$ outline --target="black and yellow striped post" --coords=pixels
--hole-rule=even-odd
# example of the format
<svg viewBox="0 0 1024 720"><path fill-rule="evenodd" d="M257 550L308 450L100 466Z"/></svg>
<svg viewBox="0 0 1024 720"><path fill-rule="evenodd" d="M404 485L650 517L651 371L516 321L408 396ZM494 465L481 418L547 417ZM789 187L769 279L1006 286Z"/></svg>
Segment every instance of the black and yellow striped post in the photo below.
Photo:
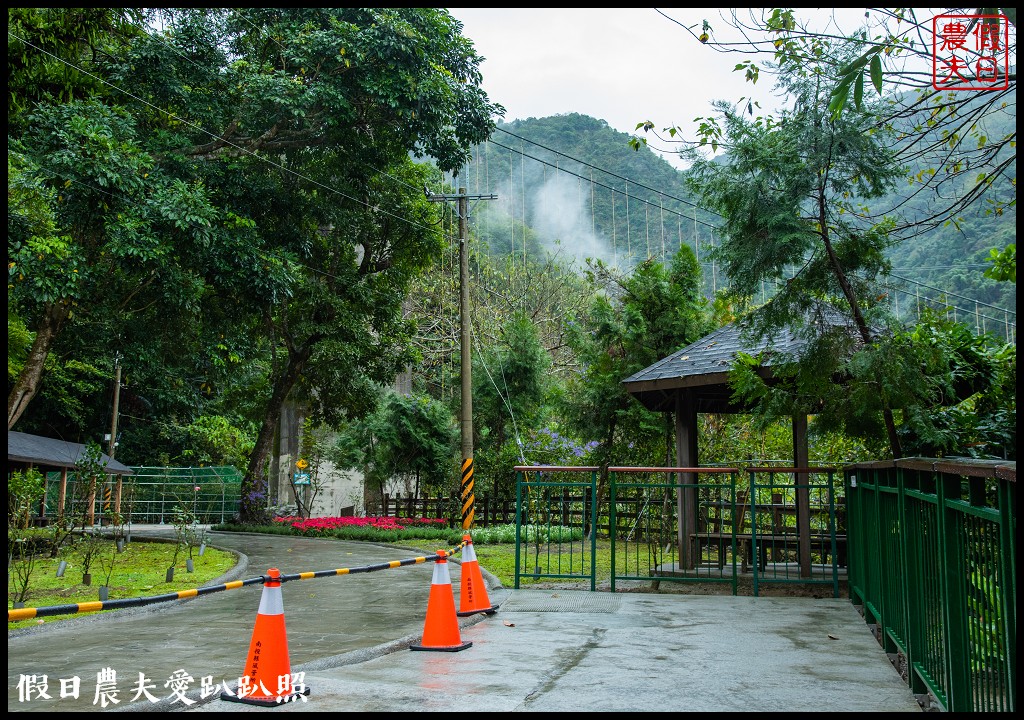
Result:
<svg viewBox="0 0 1024 720"><path fill-rule="evenodd" d="M473 492L474 481L473 458L464 458L461 470L461 493L460 491L461 504L462 526L463 530L469 530L472 526L475 514L475 496Z"/></svg>

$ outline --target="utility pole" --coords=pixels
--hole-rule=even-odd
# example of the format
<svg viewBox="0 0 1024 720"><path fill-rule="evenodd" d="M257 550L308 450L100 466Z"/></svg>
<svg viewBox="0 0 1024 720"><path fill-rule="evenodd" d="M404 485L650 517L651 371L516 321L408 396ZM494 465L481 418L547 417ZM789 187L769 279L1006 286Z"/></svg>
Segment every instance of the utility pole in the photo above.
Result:
<svg viewBox="0 0 1024 720"><path fill-rule="evenodd" d="M460 493L462 524L463 529L468 531L472 526L475 513L475 502L473 472L472 378L471 373L471 334L468 278L469 262L467 240L468 216L468 200L497 199L495 194L467 196L466 188L459 186L457 194L432 194L425 188L427 199L433 202L457 201L459 224L460 291L461 403L461 444L462 456Z"/></svg>
<svg viewBox="0 0 1024 720"><path fill-rule="evenodd" d="M107 454L112 458L114 457L117 444L117 440L116 442L119 408L119 396L121 377L120 354L115 354L115 374L113 392L113 404L111 428L109 436L108 449Z"/></svg>
<svg viewBox="0 0 1024 720"><path fill-rule="evenodd" d="M113 393L113 404L111 428L108 445L108 456L113 459L116 451L117 443L117 430L119 411L119 399L121 379L120 353L115 353L115 373ZM119 514L120 508L122 485L122 477L118 473L114 502L114 513ZM111 509L111 483L109 477L105 484L104 513L109 513Z"/></svg>

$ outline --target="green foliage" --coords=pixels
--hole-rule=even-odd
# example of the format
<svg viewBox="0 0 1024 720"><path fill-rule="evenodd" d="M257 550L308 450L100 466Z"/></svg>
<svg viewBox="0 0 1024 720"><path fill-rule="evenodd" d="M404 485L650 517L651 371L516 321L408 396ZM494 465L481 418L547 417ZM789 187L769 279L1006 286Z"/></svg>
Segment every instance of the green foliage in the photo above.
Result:
<svg viewBox="0 0 1024 720"><path fill-rule="evenodd" d="M502 497L509 497L514 483L513 468L528 450L524 446L524 434L542 422L542 413L552 383L548 374L552 359L542 344L537 327L522 312L513 312L503 326L495 343L476 354L473 370L474 447L476 468L474 476L478 492L493 492Z"/></svg>
<svg viewBox="0 0 1024 720"><path fill-rule="evenodd" d="M405 542L436 541L437 546L453 547L461 544L465 531L460 528L447 528L425 525L411 524L400 530L390 530L365 526L349 525L326 530L310 531L301 531L284 522L275 524L246 527L247 531L279 535L312 535L337 539L401 545ZM539 542L557 542L580 541L584 535L582 529L553 525L529 525L522 528L523 538L529 538L530 543L539 538ZM515 524L486 526L472 529L473 545L507 544L515 542ZM228 530L237 529L229 524L212 528Z"/></svg>
<svg viewBox="0 0 1024 720"><path fill-rule="evenodd" d="M8 478L8 520L9 542L11 538L11 532L28 528L31 521L31 517L44 493L44 479L42 474L35 468L11 472Z"/></svg>
<svg viewBox="0 0 1024 720"><path fill-rule="evenodd" d="M976 673L998 671L1006 666L1005 647L1006 620L1003 616L1004 601L1003 592L998 583L987 568L981 569L971 568L968 578L968 589L965 594L968 612L967 622L970 636L975 647L970 654L971 670Z"/></svg>
<svg viewBox="0 0 1024 720"><path fill-rule="evenodd" d="M537 417L546 393L546 374L552 360L541 343L537 327L523 313L514 313L505 324L496 343L476 354L473 372L474 385L473 392L474 414L489 431L495 434L499 445L504 443L513 418L528 425Z"/></svg>
<svg viewBox="0 0 1024 720"><path fill-rule="evenodd" d="M32 343L32 334L25 325L22 319L16 315L9 313L8 320L8 382L12 383L21 371L29 349Z"/></svg>
<svg viewBox="0 0 1024 720"><path fill-rule="evenodd" d="M906 333L907 340L916 351L928 381L928 403L904 411L904 443L912 454L927 456L961 456L983 458L1016 459L1016 345L999 343L991 336L977 336L965 325L952 322L937 314L925 316L923 322Z"/></svg>
<svg viewBox="0 0 1024 720"><path fill-rule="evenodd" d="M582 527L572 527L547 524L543 525L524 525L521 529L521 537L532 543L561 543L583 540L584 534ZM483 538L482 542L495 544L509 542L515 543L515 525L503 525L493 528L493 536L486 532L482 533ZM475 532L474 533L474 545L477 541Z"/></svg>
<svg viewBox="0 0 1024 720"><path fill-rule="evenodd" d="M995 248L990 251L989 260L992 266L986 269L984 273L985 277L993 279L1000 282L1010 282L1015 284L1016 280L1016 262L1015 243L1009 243L1006 247L1001 250Z"/></svg>
<svg viewBox="0 0 1024 720"><path fill-rule="evenodd" d="M76 462L75 471L78 481L87 484L94 483L100 480L104 477L104 473L105 465L103 461L103 452L98 443L91 441L86 443L81 454Z"/></svg>
<svg viewBox="0 0 1024 720"><path fill-rule="evenodd" d="M109 432L110 412L110 375L105 369L72 357L64 357L52 354L47 357L45 364L46 381L33 403L32 412L22 418L18 427L25 432L47 435L53 427L61 427L72 437L86 437L97 434L104 428Z"/></svg>
<svg viewBox="0 0 1024 720"><path fill-rule="evenodd" d="M591 277L597 290L587 311L568 320L567 341L579 360L579 371L568 379L562 407L565 428L572 436L599 443L590 456L595 465L619 464L659 465L675 452L671 417L650 412L632 398L622 385L624 379L704 335L710 329L705 301L699 290L701 283L699 268L689 247L678 250L669 268L652 260L639 265L631 276L621 277L600 263L595 263Z"/></svg>
<svg viewBox="0 0 1024 720"><path fill-rule="evenodd" d="M393 480L414 477L420 490L426 494L447 494L454 486L457 467L455 456L458 431L453 417L445 405L424 395L403 395L390 391L382 396L377 411L349 427L341 442L341 451L334 454L333 459L343 467L361 469L368 487L382 494Z"/></svg>
<svg viewBox="0 0 1024 720"><path fill-rule="evenodd" d="M247 462L254 445L252 429L243 429L233 424L231 418L218 415L201 415L183 429L187 436L188 449L181 454L190 464L207 465L229 465L242 468Z"/></svg>
<svg viewBox="0 0 1024 720"><path fill-rule="evenodd" d="M760 415L749 416L734 414L712 414L702 413L698 415L700 446L700 464L704 466L718 465L723 466L742 466L772 460L787 458L792 462L792 434L791 421L776 419L765 423Z"/></svg>
<svg viewBox="0 0 1024 720"><path fill-rule="evenodd" d="M246 532L252 532L279 535L309 535L347 540L389 544L400 544L409 540L433 540L440 546L452 547L461 543L464 532L461 528L450 528L431 526L411 525L402 530L376 528L369 526L358 526L354 525L322 530L314 530L301 531L286 523L274 523L269 525L249 525L245 527ZM236 525L213 526L212 529L237 530Z"/></svg>
<svg viewBox="0 0 1024 720"><path fill-rule="evenodd" d="M115 52L117 47L142 32L139 26L143 18L143 11L136 9L112 8L8 8L8 114L16 128L18 119L37 102L66 102L88 95L103 94L110 91L92 71L96 68L91 63L100 55Z"/></svg>

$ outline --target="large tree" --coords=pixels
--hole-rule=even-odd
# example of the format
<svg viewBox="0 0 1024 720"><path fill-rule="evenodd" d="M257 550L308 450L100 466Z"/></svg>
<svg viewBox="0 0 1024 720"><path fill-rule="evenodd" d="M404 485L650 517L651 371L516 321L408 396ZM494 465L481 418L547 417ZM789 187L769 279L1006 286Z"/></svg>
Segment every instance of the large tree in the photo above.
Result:
<svg viewBox="0 0 1024 720"><path fill-rule="evenodd" d="M232 335L239 326L248 329L240 344L257 349L263 336L271 382L243 493L256 501L262 486L264 462L280 404L304 377L317 412L327 418L360 401L359 383L380 380L407 359L400 307L406 285L440 241L430 208L422 199L422 173L410 168L410 156L431 158L445 171L465 164L469 147L487 137L500 110L480 89L479 57L447 11L435 9L198 9L161 10L129 45L95 63L112 97L65 107L39 107L39 119L24 133L47 143L21 143L23 213L19 213L11 283L23 283L16 310L39 329L23 375L9 394L9 425L14 423L37 389L46 354L74 308L111 307L109 295L118 289L139 299L139 288L168 315L189 314L207 336ZM34 272L29 261L43 262L54 253L36 252L40 236L64 255L50 259L61 273ZM253 518L260 503L243 503L243 518ZM60 280L61 287L45 293L36 286Z"/></svg>
<svg viewBox="0 0 1024 720"><path fill-rule="evenodd" d="M880 284L888 269L886 249L903 239L912 228L874 210L871 205L889 192L903 171L873 113L851 109L839 114L829 110L827 101L832 88L829 63L791 66L778 83L796 102L779 120L751 119L724 102L718 105L729 153L722 163L695 157L689 178L704 202L723 216L723 241L716 252L736 293L752 297L765 281L780 288L771 301L749 313L745 327L754 338L769 338L786 329L806 343L789 358L774 357L778 385L771 389L751 370L763 357L740 364L735 379L738 394L757 402L765 417L818 413L824 424L861 436L886 436L893 457L903 456L898 414L906 418L949 401L927 377L923 349L898 332Z"/></svg>
<svg viewBox="0 0 1024 720"><path fill-rule="evenodd" d="M893 162L915 170L899 193L904 211L913 207L912 229L917 235L947 225L957 225L973 215L1015 212L1016 192L1015 65L1004 66L1002 51L1012 60L1016 55L1016 10L1012 8L952 8L929 13L913 8L865 8L859 23L851 25L826 12L816 20L807 8L730 9L693 26L686 26L663 13L711 53L722 53L753 85L766 76L777 79L815 67L823 82L819 98L834 118L852 110L861 111L870 103L873 128L892 130ZM993 53L974 38L988 37L999 41L1000 74L990 90L965 92L932 76L944 61L932 41L944 42L944 26L957 20L943 19L936 33L932 25L937 13L962 16L964 64L970 68L964 79L979 85L973 72L984 55ZM699 117L696 135L676 126L657 132L653 121L637 125L660 142L729 149L725 130L715 116ZM1015 240L993 250L989 276L999 279L1015 274ZM738 108L755 115L755 102L745 97ZM1000 14L1007 19L996 24L990 17ZM985 20L972 20L970 16L990 16ZM646 137L637 137L633 143L646 142Z"/></svg>

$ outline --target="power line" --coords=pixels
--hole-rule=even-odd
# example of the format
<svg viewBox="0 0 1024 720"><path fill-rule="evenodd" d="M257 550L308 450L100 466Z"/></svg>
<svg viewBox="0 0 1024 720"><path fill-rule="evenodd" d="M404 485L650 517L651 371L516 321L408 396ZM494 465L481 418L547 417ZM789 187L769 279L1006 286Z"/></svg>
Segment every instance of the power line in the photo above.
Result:
<svg viewBox="0 0 1024 720"><path fill-rule="evenodd" d="M650 191L657 193L661 196L721 217L719 213L708 210L693 202L684 198L680 198L604 169L571 156L537 142L533 141L511 132L499 126L496 129L509 135L566 158L586 167L591 168L610 176Z"/></svg>
<svg viewBox="0 0 1024 720"><path fill-rule="evenodd" d="M607 171L599 167L577 160L571 156L552 149L538 143L534 143L513 133L497 128L503 132L531 143L551 152L554 152L568 159L573 160L594 169L635 184L673 199L677 199L690 205L696 209L704 209L699 206L671 196L644 185ZM940 289L926 284L922 282L891 273L890 277L896 278L905 282L942 293L957 297L963 300L985 306L1001 312L1007 312L1015 316L1015 311L1010 310L978 300ZM535 161L557 169L569 175L586 180L589 180L583 176L539 158L530 155L520 150L515 149L493 140L489 140L488 142ZM629 193L607 185L589 178L590 182L599 187L605 188L617 193L622 193L629 197ZM714 230L720 230L721 228L715 225L693 218L695 222L706 226ZM670 209L667 212L690 220L691 217ZM637 197L634 194L633 198L648 205L652 204L645 199ZM982 265L947 266L950 268L957 267L987 267ZM960 307L959 309L965 312L973 312ZM934 269L942 269L939 265ZM988 318L995 320L995 318Z"/></svg>
<svg viewBox="0 0 1024 720"><path fill-rule="evenodd" d="M561 168L554 164L526 153L520 150L517 150L494 140L488 140L488 142L497 146L517 153L524 157L540 163L548 167L555 168L569 175L590 181L590 179L568 170ZM605 184L598 181L592 181L595 185L609 190L615 193L619 193L648 205L653 203L645 199L635 196L630 196L629 192L623 192L623 190ZM674 210L667 210L672 214L689 219L689 216ZM701 224L715 229L715 226L702 220L697 220ZM692 203L686 203L698 209L702 209ZM655 190L653 192L661 192ZM681 200L679 202L687 202Z"/></svg>
<svg viewBox="0 0 1024 720"><path fill-rule="evenodd" d="M933 286L898 275L890 273L891 277L923 287L941 293L962 299L980 305L1014 315L1016 314L1015 310L1010 310L964 296L948 290L944 290Z"/></svg>

